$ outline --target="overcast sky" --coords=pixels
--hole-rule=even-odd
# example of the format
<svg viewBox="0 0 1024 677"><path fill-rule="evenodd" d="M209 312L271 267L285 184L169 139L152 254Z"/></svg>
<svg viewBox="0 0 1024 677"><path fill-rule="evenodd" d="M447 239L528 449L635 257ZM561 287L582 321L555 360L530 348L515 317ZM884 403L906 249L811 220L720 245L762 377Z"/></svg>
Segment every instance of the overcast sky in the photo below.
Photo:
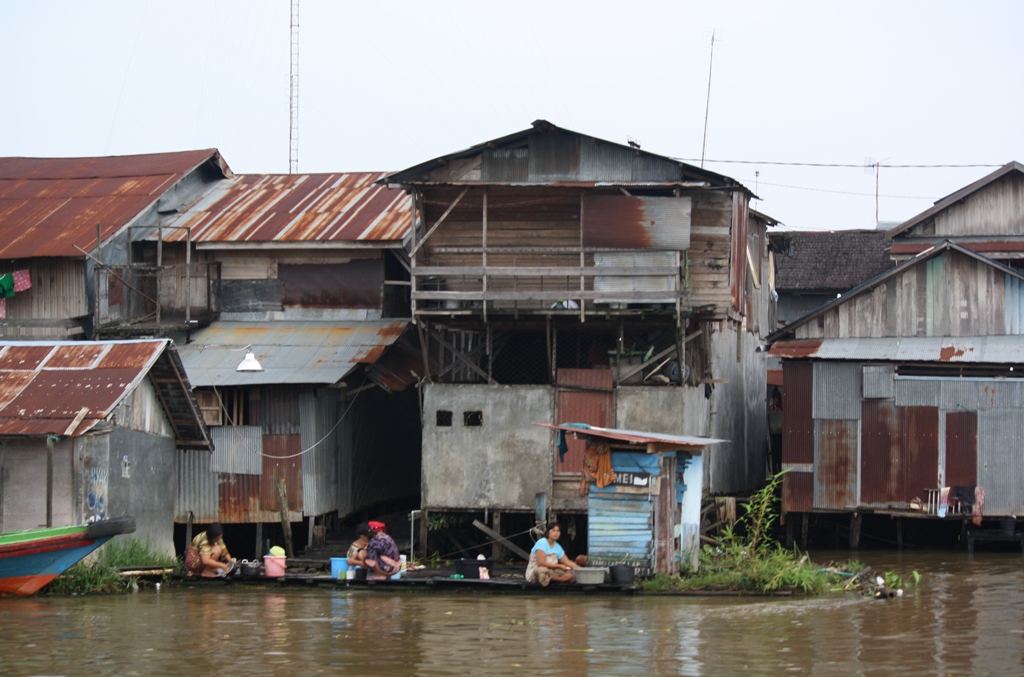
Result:
<svg viewBox="0 0 1024 677"><path fill-rule="evenodd" d="M299 172L395 170L521 129L539 117L573 130L624 144L629 135L651 152L699 162L702 150L712 33L715 37L705 158L756 161L763 164L706 163L706 167L740 180L762 198L755 207L795 229L872 228L875 224L875 175L863 167L868 157L886 164L993 164L1024 159L1024 51L1020 47L1024 2L729 2L394 0L388 2L300 0ZM289 155L289 0L100 2L0 0L0 156L95 156L218 147L235 173L286 173ZM880 221L904 221L992 168L906 169L880 168ZM786 162L848 164L847 168L788 167Z"/></svg>

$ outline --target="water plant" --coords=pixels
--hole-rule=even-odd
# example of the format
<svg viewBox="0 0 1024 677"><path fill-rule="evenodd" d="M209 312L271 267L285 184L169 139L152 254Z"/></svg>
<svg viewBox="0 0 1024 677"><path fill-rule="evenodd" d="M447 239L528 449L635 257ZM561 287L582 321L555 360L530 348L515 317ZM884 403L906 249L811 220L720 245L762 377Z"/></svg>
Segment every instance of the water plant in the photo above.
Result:
<svg viewBox="0 0 1024 677"><path fill-rule="evenodd" d="M180 568L179 559L155 549L148 539L144 541L134 537L125 537L112 540L103 547L94 559L80 562L69 568L43 590L50 594L88 594L118 592L124 592L138 585L136 578L122 576L119 569L133 567L155 567Z"/></svg>

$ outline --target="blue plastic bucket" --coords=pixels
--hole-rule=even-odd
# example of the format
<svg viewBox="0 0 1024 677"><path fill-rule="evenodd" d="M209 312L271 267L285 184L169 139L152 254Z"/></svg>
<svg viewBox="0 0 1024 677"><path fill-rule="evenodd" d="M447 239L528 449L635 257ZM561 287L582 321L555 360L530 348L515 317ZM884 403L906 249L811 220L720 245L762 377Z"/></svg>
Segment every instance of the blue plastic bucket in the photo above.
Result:
<svg viewBox="0 0 1024 677"><path fill-rule="evenodd" d="M331 566L331 577L335 579L344 579L349 568L347 558L330 558Z"/></svg>

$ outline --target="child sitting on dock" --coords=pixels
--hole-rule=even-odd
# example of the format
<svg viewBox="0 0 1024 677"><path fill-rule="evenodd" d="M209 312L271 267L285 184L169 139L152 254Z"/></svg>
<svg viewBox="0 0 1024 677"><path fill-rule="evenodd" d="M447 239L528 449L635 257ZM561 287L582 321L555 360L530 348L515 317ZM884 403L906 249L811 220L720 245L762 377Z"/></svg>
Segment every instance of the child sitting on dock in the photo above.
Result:
<svg viewBox="0 0 1024 677"><path fill-rule="evenodd" d="M347 554L347 561L350 566L364 566L366 551L370 538L374 534L367 523L362 523L356 526L357 538L351 545Z"/></svg>
<svg viewBox="0 0 1024 677"><path fill-rule="evenodd" d="M526 573L526 581L547 586L552 581L560 583L572 582L575 578L573 570L581 568L580 559L585 562L585 555L574 561L570 560L558 542L561 534L561 526L557 521L547 525L543 538L538 540L531 551Z"/></svg>

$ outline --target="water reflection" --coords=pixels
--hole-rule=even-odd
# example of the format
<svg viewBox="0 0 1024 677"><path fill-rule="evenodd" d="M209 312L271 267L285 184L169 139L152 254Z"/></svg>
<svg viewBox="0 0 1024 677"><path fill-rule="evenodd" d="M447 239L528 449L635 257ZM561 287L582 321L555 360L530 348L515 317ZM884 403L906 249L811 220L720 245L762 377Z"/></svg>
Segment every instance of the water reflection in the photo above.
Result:
<svg viewBox="0 0 1024 677"><path fill-rule="evenodd" d="M1024 674L1024 562L1020 555L976 555L973 561L958 553L860 556L878 570L922 571L923 587L898 600L878 601L842 596L808 599L539 596L369 592L327 588L291 589L249 587L178 589L120 597L0 599L0 673L14 675L177 675L196 665L214 666L213 673L244 676L361 673L396 675L630 675L807 674L811 675Z"/></svg>

